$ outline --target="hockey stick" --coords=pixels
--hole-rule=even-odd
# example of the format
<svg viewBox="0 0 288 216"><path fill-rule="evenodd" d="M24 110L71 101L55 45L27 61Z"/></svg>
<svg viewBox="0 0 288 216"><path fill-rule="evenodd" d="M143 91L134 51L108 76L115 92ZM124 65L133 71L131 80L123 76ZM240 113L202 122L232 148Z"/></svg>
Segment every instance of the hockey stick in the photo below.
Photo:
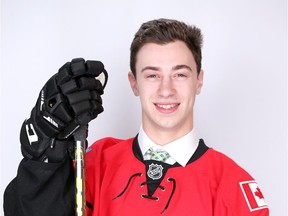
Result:
<svg viewBox="0 0 288 216"><path fill-rule="evenodd" d="M86 146L86 137L88 126L81 126L76 130L74 134L75 146L75 167L76 187L75 195L76 201L76 207L75 212L76 210L76 216L85 216L85 157L84 157Z"/></svg>
<svg viewBox="0 0 288 216"><path fill-rule="evenodd" d="M85 195L86 197L85 190L85 156L86 142L86 138L88 127L88 125L84 126L80 126L74 133L75 149L75 168L76 188L75 192L76 204L75 215L78 216L86 216L86 202ZM106 85L108 80L108 75L106 71L104 70L105 71L95 78L100 81L103 87L103 90Z"/></svg>

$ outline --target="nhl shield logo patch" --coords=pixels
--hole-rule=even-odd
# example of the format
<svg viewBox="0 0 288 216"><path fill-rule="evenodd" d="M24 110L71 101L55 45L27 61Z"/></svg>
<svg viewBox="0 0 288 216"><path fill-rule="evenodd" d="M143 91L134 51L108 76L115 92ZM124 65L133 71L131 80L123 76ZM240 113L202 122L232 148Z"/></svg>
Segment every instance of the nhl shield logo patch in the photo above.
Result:
<svg viewBox="0 0 288 216"><path fill-rule="evenodd" d="M157 180L161 178L163 174L163 169L162 165L160 165L152 163L152 164L149 165L149 168L147 172L148 177L154 180Z"/></svg>
<svg viewBox="0 0 288 216"><path fill-rule="evenodd" d="M265 208L269 208L268 207L264 199L264 197L258 185L255 181L246 181L244 182L240 182L240 186L246 201L251 212L257 210Z"/></svg>

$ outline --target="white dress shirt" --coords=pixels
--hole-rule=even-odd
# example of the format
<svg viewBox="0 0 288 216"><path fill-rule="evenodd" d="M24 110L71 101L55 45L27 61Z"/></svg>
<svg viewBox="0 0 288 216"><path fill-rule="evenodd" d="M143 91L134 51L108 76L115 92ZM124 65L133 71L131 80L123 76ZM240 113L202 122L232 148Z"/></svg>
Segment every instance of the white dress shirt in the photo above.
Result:
<svg viewBox="0 0 288 216"><path fill-rule="evenodd" d="M172 165L176 162L178 162L181 166L185 167L189 160L197 149L199 142L195 129L194 129L184 136L174 141L163 146L158 145L156 144L150 139L141 126L140 129L138 137L138 141L144 160L150 159L144 154L146 153L148 149L152 147L154 150L159 149L163 149L169 153L171 157L164 162Z"/></svg>

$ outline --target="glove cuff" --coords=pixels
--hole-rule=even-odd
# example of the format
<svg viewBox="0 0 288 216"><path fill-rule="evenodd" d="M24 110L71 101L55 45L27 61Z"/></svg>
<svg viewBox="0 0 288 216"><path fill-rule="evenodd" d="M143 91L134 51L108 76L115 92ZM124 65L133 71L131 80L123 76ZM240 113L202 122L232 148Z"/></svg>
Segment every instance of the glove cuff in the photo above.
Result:
<svg viewBox="0 0 288 216"><path fill-rule="evenodd" d="M31 113L31 117L24 121L21 128L20 135L21 151L24 158L34 160L45 162L60 162L64 160L67 156L67 149L73 147L73 141L69 140L57 140L53 138L48 137L39 127L35 121L35 106Z"/></svg>

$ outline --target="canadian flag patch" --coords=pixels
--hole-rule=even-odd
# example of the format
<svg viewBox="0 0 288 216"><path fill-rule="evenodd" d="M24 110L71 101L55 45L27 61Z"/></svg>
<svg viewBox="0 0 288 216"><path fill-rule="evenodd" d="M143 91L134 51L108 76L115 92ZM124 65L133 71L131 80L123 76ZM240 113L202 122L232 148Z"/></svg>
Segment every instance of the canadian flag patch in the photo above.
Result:
<svg viewBox="0 0 288 216"><path fill-rule="evenodd" d="M243 182L240 182L240 186L247 203L250 210L251 211L260 210L258 209L268 208L263 195L258 185L255 181L247 181Z"/></svg>

